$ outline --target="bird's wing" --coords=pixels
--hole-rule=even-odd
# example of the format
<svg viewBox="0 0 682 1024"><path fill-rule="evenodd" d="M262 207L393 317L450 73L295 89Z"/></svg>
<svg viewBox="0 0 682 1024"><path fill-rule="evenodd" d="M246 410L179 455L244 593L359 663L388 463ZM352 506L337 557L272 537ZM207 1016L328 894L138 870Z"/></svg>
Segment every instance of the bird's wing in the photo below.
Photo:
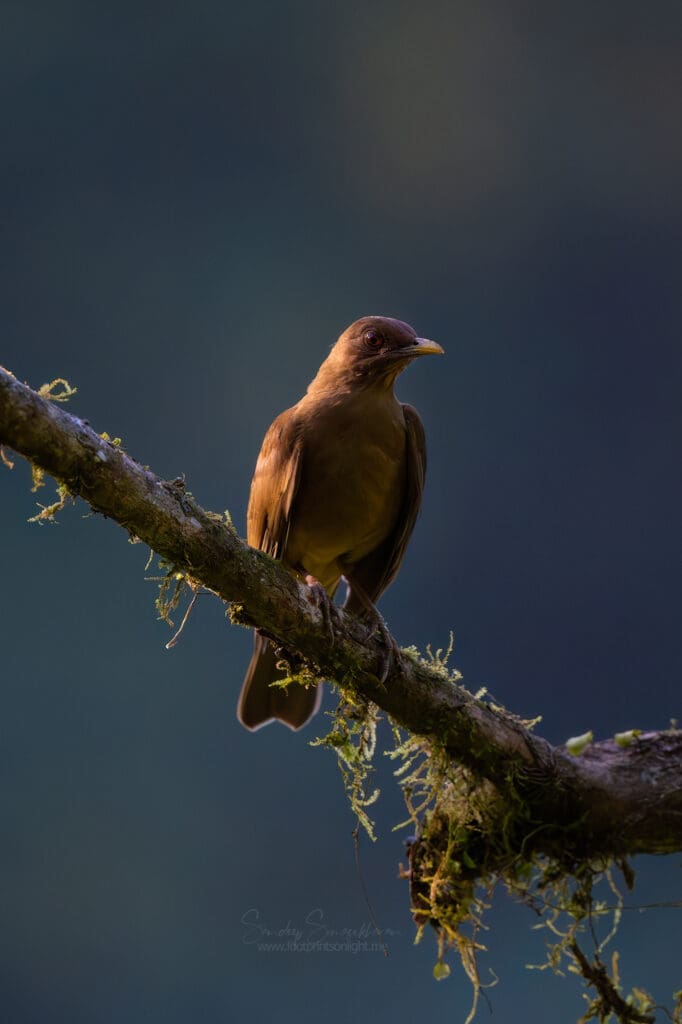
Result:
<svg viewBox="0 0 682 1024"><path fill-rule="evenodd" d="M272 424L265 436L257 462L251 487L247 516L247 539L249 544L262 550L274 557L281 558L286 544L292 507L300 479L302 444L296 416L291 409L281 414Z"/></svg>
<svg viewBox="0 0 682 1024"><path fill-rule="evenodd" d="M363 590L373 604L395 578L402 561L419 512L423 492L426 468L426 445L424 428L418 413L411 405L403 405L407 436L406 451L406 487L402 506L393 531L381 544L368 555L343 572L351 587L345 607L356 614L367 609L359 594L353 595L353 582Z"/></svg>

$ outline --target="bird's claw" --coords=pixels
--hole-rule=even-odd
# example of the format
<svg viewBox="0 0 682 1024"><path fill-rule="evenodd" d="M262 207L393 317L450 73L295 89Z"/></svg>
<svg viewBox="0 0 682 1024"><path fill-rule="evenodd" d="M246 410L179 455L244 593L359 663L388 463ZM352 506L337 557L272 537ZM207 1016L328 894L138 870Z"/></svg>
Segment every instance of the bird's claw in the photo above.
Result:
<svg viewBox="0 0 682 1024"><path fill-rule="evenodd" d="M305 576L305 582L309 588L311 601L318 609L322 616L324 627L331 645L334 641L334 632L333 621L334 607L323 585L313 576L309 574Z"/></svg>
<svg viewBox="0 0 682 1024"><path fill-rule="evenodd" d="M377 611L376 616L375 631L379 633L385 648L381 656L379 664L379 671L377 677L381 686L385 688L386 681L393 667L400 656L400 649L397 643L391 634L381 614Z"/></svg>
<svg viewBox="0 0 682 1024"><path fill-rule="evenodd" d="M373 633L378 633L384 645L384 650L380 657L376 677L381 687L385 688L385 683L392 669L400 659L401 655L400 648L390 632L381 614L365 589L356 578L345 572L343 577L348 587L348 594L344 607L348 607L352 600L354 606L353 611L357 610L360 616L369 626L373 627Z"/></svg>

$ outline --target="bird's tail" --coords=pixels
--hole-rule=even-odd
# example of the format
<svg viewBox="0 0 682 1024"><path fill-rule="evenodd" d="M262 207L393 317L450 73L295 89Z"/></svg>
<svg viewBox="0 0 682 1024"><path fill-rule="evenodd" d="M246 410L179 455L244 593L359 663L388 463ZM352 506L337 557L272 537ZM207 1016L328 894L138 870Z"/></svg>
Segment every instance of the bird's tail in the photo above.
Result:
<svg viewBox="0 0 682 1024"><path fill-rule="evenodd" d="M306 687L293 683L285 688L271 685L275 680L285 678L287 673L277 668L277 657L271 643L254 631L254 651L244 679L238 705L237 716L242 725L251 730L255 730L275 719L280 721L295 731L306 724L319 708L322 695L322 685Z"/></svg>

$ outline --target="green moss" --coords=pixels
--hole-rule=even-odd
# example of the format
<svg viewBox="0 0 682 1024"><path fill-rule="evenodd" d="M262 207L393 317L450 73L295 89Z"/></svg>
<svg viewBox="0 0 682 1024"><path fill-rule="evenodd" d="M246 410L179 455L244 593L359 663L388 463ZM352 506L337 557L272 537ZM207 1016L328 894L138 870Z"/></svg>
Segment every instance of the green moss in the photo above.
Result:
<svg viewBox="0 0 682 1024"><path fill-rule="evenodd" d="M56 523L55 515L63 509L69 500L74 500L64 482L58 484L57 489L58 500L49 506L45 506L39 503L40 512L27 521L42 525L46 522ZM42 384L37 390L37 394L42 398L57 402L66 402L77 393L77 388L72 386L65 378L56 378L50 382ZM45 485L46 472L35 463L30 463L32 478L32 493L37 492L39 488ZM3 462L11 468L13 464L3 457Z"/></svg>
<svg viewBox="0 0 682 1024"><path fill-rule="evenodd" d="M457 684L463 678L458 669L450 669L447 664L454 650L454 635L450 631L448 644L446 648L439 648L434 652L428 643L426 649L426 656L423 656L416 646L412 645L401 649L402 653L417 664L423 665L442 679Z"/></svg>
<svg viewBox="0 0 682 1024"><path fill-rule="evenodd" d="M37 390L38 395L42 398L57 402L66 402L77 393L77 388L71 386L69 382L63 378L57 378L50 382L42 384ZM60 384L62 390L56 390Z"/></svg>
<svg viewBox="0 0 682 1024"><path fill-rule="evenodd" d="M501 885L510 896L535 911L536 924L547 933L547 959L532 968L580 976L591 991L582 1021L613 1019L628 1024L652 1020L650 996L636 988L627 995L621 994L617 952L605 963L604 951L615 935L620 921L622 898L613 878L618 868L630 889L635 875L625 860L586 861L580 852L584 837L580 820L552 825L536 820L524 797L531 781L528 769L510 761L502 794L493 784L450 758L445 745L403 732L393 724L394 747L385 753L396 765L394 774L405 801L408 818L395 828L410 827L416 836L409 843L409 865L400 875L409 881L411 907L419 942L429 925L437 941L436 980L444 980L449 975L448 954L456 955L473 988L473 1003L467 1022L473 1019L483 990L478 961L486 949L480 940L493 893ZM376 739L377 708L341 701L327 736L315 743L335 750L352 808L373 838L375 833L366 811L379 795L369 784ZM403 652L456 684L462 676L447 667L453 644L444 651L428 649L424 658L415 647ZM484 707L529 730L541 719L523 720L490 701ZM678 1024L682 1024L682 994L670 1016ZM472 698L482 705L485 691L480 690ZM486 749L480 750L481 762L485 762ZM538 838L542 838L542 852L538 852Z"/></svg>
<svg viewBox="0 0 682 1024"><path fill-rule="evenodd" d="M274 687L285 689L292 684L307 687L316 685L320 681L319 676L304 665L300 665L295 669L284 659L280 659L277 663L277 668L286 672L287 674L281 678L275 680L270 685Z"/></svg>
<svg viewBox="0 0 682 1024"><path fill-rule="evenodd" d="M230 603L226 609L226 614L232 624L241 626L251 628L252 624L248 620L243 605L238 603Z"/></svg>
<svg viewBox="0 0 682 1024"><path fill-rule="evenodd" d="M58 500L49 506L45 506L39 503L40 512L29 518L28 522L42 525L47 522L56 523L56 514L62 510L69 501L73 502L75 499L70 493L68 488L64 483L57 485L57 490ZM32 468L34 485L32 489L34 491L43 484L44 473L33 466Z"/></svg>
<svg viewBox="0 0 682 1024"><path fill-rule="evenodd" d="M147 581L158 582L158 593L154 603L159 618L173 629L174 623L171 615L175 612L184 593L190 586L190 581L183 573L159 556L158 565L163 575L152 577L146 577Z"/></svg>
<svg viewBox="0 0 682 1024"><path fill-rule="evenodd" d="M587 862L571 849L580 836L579 822L556 827L558 852L555 858L533 851L533 837L546 827L535 822L516 785L522 774L510 769L504 800L492 784L481 779L465 767L452 763L440 748L395 730L396 746L389 756L401 762L395 773L402 787L409 816L406 823L416 828L416 837L409 847L409 870L402 873L409 881L412 910L419 940L428 924L436 934L438 978L446 976L442 968L449 951L456 954L474 989L471 1021L482 989L478 961L485 947L479 942L493 891L502 885L510 896L533 909L538 918L535 927L547 930L547 960L532 968L582 976L587 986L597 990L581 1022L615 1020L628 1024L651 1021L652 1000L644 991L634 988L627 996L621 994L617 953L605 964L604 951L617 932L622 912L622 896L614 878L617 868L630 889L635 877L626 860L606 858ZM679 1019L681 999L674 1010Z"/></svg>
<svg viewBox="0 0 682 1024"><path fill-rule="evenodd" d="M346 695L340 702L335 712L331 713L332 727L326 736L312 741L311 745L330 748L336 754L344 785L352 811L370 839L375 840L374 824L366 811L378 800L380 793L378 787L370 788L369 781L374 770L372 763L376 747L376 730L379 714L376 705L361 701L355 702Z"/></svg>

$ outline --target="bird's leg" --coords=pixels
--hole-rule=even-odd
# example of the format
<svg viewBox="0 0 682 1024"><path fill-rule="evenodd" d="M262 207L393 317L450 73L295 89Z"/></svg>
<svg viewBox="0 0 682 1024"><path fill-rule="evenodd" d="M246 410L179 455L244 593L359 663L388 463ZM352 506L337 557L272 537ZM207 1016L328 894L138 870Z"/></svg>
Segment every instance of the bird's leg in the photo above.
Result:
<svg viewBox="0 0 682 1024"><path fill-rule="evenodd" d="M360 617L368 620L382 639L385 649L380 662L378 676L379 682L384 685L391 669L400 656L400 648L388 629L385 620L364 588L358 581L351 578L345 572L344 577L350 590L344 606L351 605L350 610L355 610L354 606L359 607Z"/></svg>
<svg viewBox="0 0 682 1024"><path fill-rule="evenodd" d="M319 610L322 616L324 626L329 638L330 645L334 643L333 616L333 604L326 590L317 578L309 574L305 574L305 582L310 589L310 595L313 603Z"/></svg>

